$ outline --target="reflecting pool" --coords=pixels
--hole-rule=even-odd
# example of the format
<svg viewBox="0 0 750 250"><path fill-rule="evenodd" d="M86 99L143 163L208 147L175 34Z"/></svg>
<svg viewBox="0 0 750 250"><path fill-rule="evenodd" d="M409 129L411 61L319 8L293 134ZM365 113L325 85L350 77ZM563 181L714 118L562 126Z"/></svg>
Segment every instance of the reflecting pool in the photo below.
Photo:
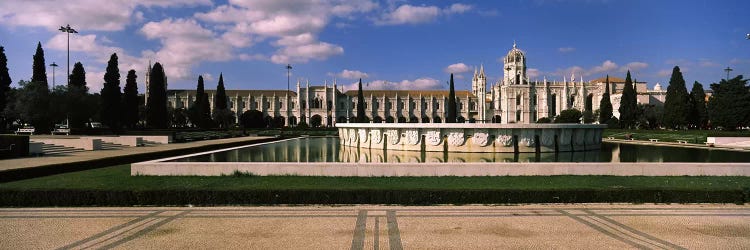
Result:
<svg viewBox="0 0 750 250"><path fill-rule="evenodd" d="M522 153L518 154L508 153L447 153L439 152L387 151L372 149L360 149L340 146L338 137L310 137L291 139L259 145L255 145L170 160L174 162L377 162L400 163L426 162L430 163L443 162L750 162L750 152L746 152L711 149L641 145L603 142L601 150L595 151L555 153Z"/></svg>

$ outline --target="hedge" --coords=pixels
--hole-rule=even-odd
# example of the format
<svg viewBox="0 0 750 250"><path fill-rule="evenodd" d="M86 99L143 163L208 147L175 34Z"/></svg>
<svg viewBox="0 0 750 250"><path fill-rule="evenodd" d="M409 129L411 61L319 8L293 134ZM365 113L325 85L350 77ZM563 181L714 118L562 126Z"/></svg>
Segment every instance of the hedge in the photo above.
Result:
<svg viewBox="0 0 750 250"><path fill-rule="evenodd" d="M127 190L106 191L102 190L86 190L53 189L49 190L0 190L0 207L47 206L170 206L193 205L203 206L224 205L261 205L284 204L390 204L413 205L448 204L501 204L524 203L701 203L731 203L742 204L748 202L750 190L746 189L706 190L660 190L656 189L606 190L589 189L567 190L395 190L337 190L333 189L319 190L150 190L143 191Z"/></svg>

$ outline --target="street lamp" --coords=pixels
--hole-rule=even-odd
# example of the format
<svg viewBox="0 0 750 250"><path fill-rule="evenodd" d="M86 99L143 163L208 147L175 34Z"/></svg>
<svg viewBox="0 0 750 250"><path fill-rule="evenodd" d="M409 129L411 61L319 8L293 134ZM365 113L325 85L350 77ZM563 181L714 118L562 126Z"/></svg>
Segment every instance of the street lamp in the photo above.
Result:
<svg viewBox="0 0 750 250"><path fill-rule="evenodd" d="M53 91L55 87L55 70L57 66L58 68L58 66L54 61L53 63L48 66L51 66L53 69L53 89L52 87Z"/></svg>
<svg viewBox="0 0 750 250"><path fill-rule="evenodd" d="M729 73L734 70L729 67L726 68L724 70L727 74L726 80L728 81L729 79Z"/></svg>
<svg viewBox="0 0 750 250"><path fill-rule="evenodd" d="M61 26L59 30L59 31L67 33L67 73L68 85L70 82L70 70L69 66L70 62L69 57L70 59L70 50L69 41L70 33L78 33L75 29L71 28L69 24L68 23L65 27Z"/></svg>
<svg viewBox="0 0 750 250"><path fill-rule="evenodd" d="M289 88L290 82L290 72L292 68L292 67L289 63L286 67L287 71L287 79L288 77L287 86L287 91L290 91L290 86Z"/></svg>

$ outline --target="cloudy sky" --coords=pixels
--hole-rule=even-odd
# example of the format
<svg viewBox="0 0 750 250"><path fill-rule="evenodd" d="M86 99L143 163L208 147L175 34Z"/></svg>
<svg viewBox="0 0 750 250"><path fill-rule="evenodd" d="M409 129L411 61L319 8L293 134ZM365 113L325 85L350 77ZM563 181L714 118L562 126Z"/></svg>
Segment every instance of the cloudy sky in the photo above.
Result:
<svg viewBox="0 0 750 250"><path fill-rule="evenodd" d="M144 72L149 62L161 62L166 68L170 89L194 88L199 74L208 79L207 88L214 88L219 74L223 72L227 89L286 89L286 64L292 64L292 89L297 78L307 79L316 86L336 78L339 85L349 89L355 80L362 77L370 89L444 89L450 72L456 74L458 88L468 89L474 68L483 64L492 83L502 76L500 60L515 42L526 54L531 79L560 80L574 72L588 80L608 74L623 77L629 68L639 81L667 83L673 66L680 65L688 83L699 81L705 86L726 76L723 68L732 67L732 74L750 75L750 41L744 38L750 31L750 1L610 1L584 0L488 1L266 0L1 0L0 5L0 46L4 46L14 87L19 80L31 78L32 58L37 42L41 42L46 54L46 64L57 62L57 84L65 83L67 34L57 31L61 25L69 24L81 33L70 35L71 63L82 62L87 72L87 82L92 92L101 90L106 62L112 53L118 53L123 86L127 70L134 69L138 72L139 91L143 91ZM52 68L47 68L49 82L52 83Z"/></svg>

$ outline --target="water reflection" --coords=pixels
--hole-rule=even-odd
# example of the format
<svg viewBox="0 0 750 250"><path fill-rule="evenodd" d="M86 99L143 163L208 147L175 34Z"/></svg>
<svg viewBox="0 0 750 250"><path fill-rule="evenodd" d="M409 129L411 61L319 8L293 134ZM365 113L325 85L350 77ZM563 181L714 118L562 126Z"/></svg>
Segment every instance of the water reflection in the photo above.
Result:
<svg viewBox="0 0 750 250"><path fill-rule="evenodd" d="M172 161L185 162L368 162L413 163L426 162L431 163L454 162L746 162L750 161L750 152L741 152L690 148L668 147L611 143L603 142L601 150L597 151L546 153L537 154L531 153L459 153L400 151L394 150L386 151L375 149L360 149L352 147L341 147L337 137L313 137L286 140L278 142L207 154L178 159Z"/></svg>

